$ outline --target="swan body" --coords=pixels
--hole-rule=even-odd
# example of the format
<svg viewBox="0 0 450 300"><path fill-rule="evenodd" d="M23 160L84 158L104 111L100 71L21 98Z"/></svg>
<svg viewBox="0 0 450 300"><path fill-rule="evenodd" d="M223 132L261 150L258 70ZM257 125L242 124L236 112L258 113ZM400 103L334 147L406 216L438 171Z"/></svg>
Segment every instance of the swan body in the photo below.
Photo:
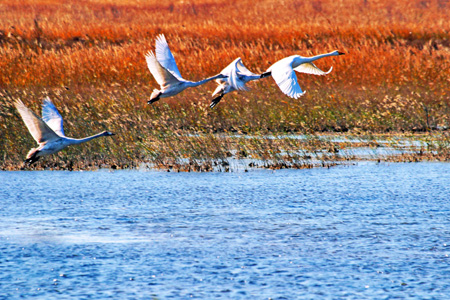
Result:
<svg viewBox="0 0 450 300"><path fill-rule="evenodd" d="M148 68L155 79L160 86L160 89L154 89L148 102L150 104L155 102L162 98L170 97L175 95L190 87L195 87L203 84L209 81L219 78L224 78L224 75L220 74L195 82L186 80L181 76L176 63L164 35L160 34L156 39L155 53L149 51L145 56Z"/></svg>
<svg viewBox="0 0 450 300"><path fill-rule="evenodd" d="M295 71L303 73L318 75L325 75L331 72L332 66L326 73L320 69L313 63L314 61L325 57L343 55L344 53L337 51L332 52L310 57L303 57L299 55L295 55L287 57L278 61L268 68L267 72L270 72L276 83L282 92L288 96L296 99L305 94L299 85Z"/></svg>
<svg viewBox="0 0 450 300"><path fill-rule="evenodd" d="M71 145L75 145L87 142L93 139L103 136L111 136L115 134L105 131L95 135L80 139L71 138L65 136L63 126L63 120L57 109L48 97L44 99L42 109L42 118L39 118L34 112L24 105L22 101L18 100L14 103L28 129L33 137L39 145L38 147L30 150L26 157L25 163L29 164L33 163L43 156L47 156L58 152Z"/></svg>
<svg viewBox="0 0 450 300"><path fill-rule="evenodd" d="M211 109L212 108L219 103L219 102L225 94L232 92L236 90L242 90L246 91L250 89L246 85L246 83L253 80L257 80L271 75L270 71L259 75L248 70L244 65L240 57L238 57L231 63L220 72L226 78L216 79L218 85L214 92L213 92L212 96L219 95L213 99L210 105Z"/></svg>

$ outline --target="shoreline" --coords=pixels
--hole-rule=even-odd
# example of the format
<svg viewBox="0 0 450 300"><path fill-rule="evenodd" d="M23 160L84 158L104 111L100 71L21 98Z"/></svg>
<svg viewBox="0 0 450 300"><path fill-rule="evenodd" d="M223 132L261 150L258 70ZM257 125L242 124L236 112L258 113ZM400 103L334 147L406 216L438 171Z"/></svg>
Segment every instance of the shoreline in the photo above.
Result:
<svg viewBox="0 0 450 300"><path fill-rule="evenodd" d="M81 159L81 155L71 156L65 153L44 158L30 167L24 167L23 161L3 160L0 165L0 170L6 171L21 170L71 170L69 171L108 169L113 170L130 169L144 169L181 172L231 172L235 170L264 169L303 169L343 165L366 161L383 162L416 162L427 161L450 162L450 136L447 131L435 131L426 133L389 133L357 135L353 134L333 133L304 134L248 135L221 134L211 135L190 133L179 137L175 142L178 146L200 144L207 145L203 148L192 148L186 147L175 152L162 152L171 147L162 142L159 147L147 148L147 154L144 149L139 159L120 159L113 157L106 158L107 154L97 154L98 158L86 159Z"/></svg>

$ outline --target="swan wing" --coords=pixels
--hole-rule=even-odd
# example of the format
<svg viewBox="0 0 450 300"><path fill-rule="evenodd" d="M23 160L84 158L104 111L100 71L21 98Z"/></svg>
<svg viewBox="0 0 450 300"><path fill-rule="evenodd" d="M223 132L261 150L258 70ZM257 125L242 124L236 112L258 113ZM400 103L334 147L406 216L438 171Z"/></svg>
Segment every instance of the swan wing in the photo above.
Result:
<svg viewBox="0 0 450 300"><path fill-rule="evenodd" d="M238 86L238 89L248 91L249 89L245 84L250 81L252 80L256 80L261 78L261 75L258 75L252 72L246 68L242 61L243 60L239 60L236 65L237 69L237 73L240 80L238 80L242 83L241 86Z"/></svg>
<svg viewBox="0 0 450 300"><path fill-rule="evenodd" d="M239 72L240 71L239 66L241 65L243 66L241 58L238 58L234 60L232 65L230 74L228 74L228 84L232 87L237 90L243 90L245 91L249 89L245 86L246 81L242 80L245 79ZM245 66L244 69L246 69Z"/></svg>
<svg viewBox="0 0 450 300"><path fill-rule="evenodd" d="M160 34L156 39L156 48L155 46L156 57L157 61L166 69L179 78L182 79L182 77L179 71L175 60L174 57L171 52L167 42L164 35Z"/></svg>
<svg viewBox="0 0 450 300"><path fill-rule="evenodd" d="M294 69L295 71L308 74L319 75L325 75L331 72L332 71L332 67L326 72L323 71L314 64L310 62L311 63L304 63Z"/></svg>
<svg viewBox="0 0 450 300"><path fill-rule="evenodd" d="M178 78L177 78L170 72L159 63L154 54L151 50L145 56L148 68L153 76L157 82L161 87L164 87L171 84L180 82Z"/></svg>
<svg viewBox="0 0 450 300"><path fill-rule="evenodd" d="M238 61L242 58L239 57L237 58L223 69L220 73L221 74L227 76L228 76L234 72L238 71L237 70L237 65Z"/></svg>
<svg viewBox="0 0 450 300"><path fill-rule="evenodd" d="M64 137L65 136L63 126L63 119L62 117L55 106L52 102L48 96L44 100L42 108L42 118L45 123L57 134L60 136Z"/></svg>
<svg viewBox="0 0 450 300"><path fill-rule="evenodd" d="M60 138L48 125L31 110L24 105L22 101L18 100L14 103L22 118L29 131L37 143L49 142Z"/></svg>
<svg viewBox="0 0 450 300"><path fill-rule="evenodd" d="M297 77L289 62L285 62L278 64L273 65L269 70L276 83L282 92L288 96L296 99L303 95L304 93L301 88L297 81Z"/></svg>
<svg viewBox="0 0 450 300"><path fill-rule="evenodd" d="M237 65L238 73L244 75L251 77L254 76L259 77L258 75L252 72L246 68L241 59L238 60Z"/></svg>
<svg viewBox="0 0 450 300"><path fill-rule="evenodd" d="M238 90L245 90L249 89L245 86L246 81L243 81L244 77L240 74L238 73L239 71L239 64L243 64L240 57L238 57L226 67L219 73L227 77L226 81L229 87L230 85L233 89Z"/></svg>

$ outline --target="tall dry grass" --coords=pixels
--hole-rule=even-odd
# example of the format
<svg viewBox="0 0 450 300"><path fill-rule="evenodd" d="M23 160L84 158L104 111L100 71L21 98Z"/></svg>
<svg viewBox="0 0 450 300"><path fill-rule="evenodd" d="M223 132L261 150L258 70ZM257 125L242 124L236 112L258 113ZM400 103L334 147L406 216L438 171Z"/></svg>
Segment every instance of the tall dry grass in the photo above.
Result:
<svg viewBox="0 0 450 300"><path fill-rule="evenodd" d="M53 99L65 117L67 134L82 136L106 128L119 134L112 140L99 141L63 152L58 158L77 160L115 160L118 165L129 165L149 155L148 142L156 139L167 140L174 132L181 141L193 133L231 132L257 134L284 132L350 131L354 132L421 131L449 127L450 105L450 2L446 0L416 0L384 1L360 0L338 1L327 0L303 1L235 1L213 0L185 1L93 0L89 1L33 0L10 1L0 0L0 155L4 161L19 161L33 144L11 102L18 97L36 111L40 111L40 100L47 94ZM144 53L154 48L154 38L161 33L165 33L182 75L194 81L216 73L239 55L248 68L255 72L262 72L278 59L294 54L309 56L338 49L348 55L318 60L317 65L324 70L333 65L334 71L324 77L298 74L299 83L308 94L297 100L289 99L280 92L271 78L252 84L251 92L229 94L213 111L208 108L213 83L184 92L172 98L161 100L150 107L145 103L156 84L146 67ZM151 152L165 151L169 144L163 142Z"/></svg>

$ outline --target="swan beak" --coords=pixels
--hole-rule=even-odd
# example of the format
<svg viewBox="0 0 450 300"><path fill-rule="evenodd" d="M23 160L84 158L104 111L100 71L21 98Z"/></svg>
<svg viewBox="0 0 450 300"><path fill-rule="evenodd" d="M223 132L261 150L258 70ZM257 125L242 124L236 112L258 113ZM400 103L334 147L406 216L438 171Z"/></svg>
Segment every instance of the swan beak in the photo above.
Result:
<svg viewBox="0 0 450 300"><path fill-rule="evenodd" d="M343 52L338 52L338 55L345 55L345 53Z"/></svg>

